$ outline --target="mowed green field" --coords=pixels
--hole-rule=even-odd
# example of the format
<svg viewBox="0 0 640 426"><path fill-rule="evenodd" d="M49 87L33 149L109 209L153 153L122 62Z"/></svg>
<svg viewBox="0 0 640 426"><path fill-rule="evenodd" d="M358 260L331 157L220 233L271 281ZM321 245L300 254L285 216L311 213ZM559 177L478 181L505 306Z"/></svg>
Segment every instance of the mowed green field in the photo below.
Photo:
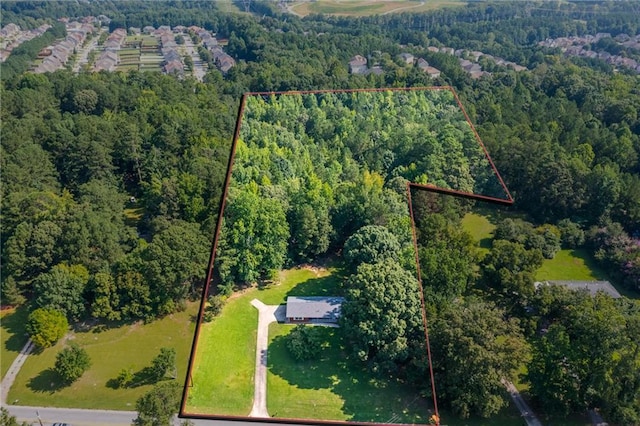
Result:
<svg viewBox="0 0 640 426"><path fill-rule="evenodd" d="M28 310L24 307L6 310L0 313L0 330L1 334L0 339L1 343L0 354L0 371L1 377L3 377L28 340L26 333L25 327L28 315Z"/></svg>
<svg viewBox="0 0 640 426"><path fill-rule="evenodd" d="M152 383L123 389L116 389L112 382L122 369L129 368L135 373L150 365L152 360L162 347L171 347L177 351L177 380L183 383L185 377L194 328L193 318L197 309L197 303L190 303L186 311L171 315L148 324L137 323L103 331L94 330L71 333L69 338L88 351L92 364L91 368L77 381L69 386L62 386L58 377L53 370L56 354L66 345L64 339L55 346L29 356L9 393L8 401L17 401L20 405L126 410L134 410L136 400L151 388Z"/></svg>
<svg viewBox="0 0 640 426"><path fill-rule="evenodd" d="M296 2L291 6L291 10L302 17L311 14L325 14L347 16L365 16L379 14L407 12L421 12L444 7L459 6L465 5L467 1L459 0L426 0L422 1L414 0L352 0L348 1L340 0L319 0L315 1L308 1Z"/></svg>

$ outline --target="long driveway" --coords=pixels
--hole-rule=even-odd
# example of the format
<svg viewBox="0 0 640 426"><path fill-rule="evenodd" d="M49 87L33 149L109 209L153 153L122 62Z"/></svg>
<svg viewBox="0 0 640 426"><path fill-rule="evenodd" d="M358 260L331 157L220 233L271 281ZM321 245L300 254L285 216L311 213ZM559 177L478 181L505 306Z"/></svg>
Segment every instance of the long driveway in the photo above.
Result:
<svg viewBox="0 0 640 426"><path fill-rule="evenodd" d="M248 417L266 418L270 418L267 408L267 362L268 336L269 324L278 321L276 317L279 305L266 305L257 299L253 299L251 303L259 312L259 316L257 334L256 357L254 385L254 399L252 409Z"/></svg>
<svg viewBox="0 0 640 426"><path fill-rule="evenodd" d="M543 426L541 422L537 418L534 413L522 397L517 389L512 382L502 378L502 382L505 386L510 394L514 403L521 413L522 418L524 419L528 426Z"/></svg>
<svg viewBox="0 0 640 426"><path fill-rule="evenodd" d="M5 405L7 402L7 397L9 390L13 384L18 373L22 367L28 356L34 348L34 345L30 339L29 339L11 365L9 369L5 375L2 379L0 386L0 404Z"/></svg>

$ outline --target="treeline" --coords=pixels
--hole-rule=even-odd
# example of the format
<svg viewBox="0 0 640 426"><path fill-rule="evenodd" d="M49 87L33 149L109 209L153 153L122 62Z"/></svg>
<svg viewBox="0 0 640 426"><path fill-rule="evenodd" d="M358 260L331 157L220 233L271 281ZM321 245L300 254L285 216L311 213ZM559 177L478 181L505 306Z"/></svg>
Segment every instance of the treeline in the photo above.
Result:
<svg viewBox="0 0 640 426"><path fill-rule="evenodd" d="M2 95L4 101L2 151L3 170L2 251L3 303L20 304L27 299L37 307L56 308L73 320L88 317L110 320L149 319L178 310L187 298L200 291L219 204L233 124L234 101L220 94L214 87L155 74L102 74L74 76L66 71L43 75L25 74L6 81Z"/></svg>
<svg viewBox="0 0 640 426"><path fill-rule="evenodd" d="M272 96L265 99L259 96L247 96L236 152L217 261L223 291L230 292L237 286L268 278L284 266L314 259L340 248L345 240L364 225L383 224L394 227L394 233L404 235L405 244L409 242L407 229L406 182L427 183L444 188L502 198L507 198L450 90L421 90L417 91L356 92Z"/></svg>

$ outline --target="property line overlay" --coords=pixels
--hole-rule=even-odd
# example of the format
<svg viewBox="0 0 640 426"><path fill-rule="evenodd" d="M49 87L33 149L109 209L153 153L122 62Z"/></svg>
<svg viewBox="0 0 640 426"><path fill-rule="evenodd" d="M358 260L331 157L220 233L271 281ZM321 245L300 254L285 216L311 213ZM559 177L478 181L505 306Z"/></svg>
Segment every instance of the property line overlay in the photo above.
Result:
<svg viewBox="0 0 640 426"><path fill-rule="evenodd" d="M389 424L373 422L329 420L298 418L271 418L195 413L187 411L189 391L194 386L193 371L206 304L214 277L214 266L223 222L226 203L228 199L236 150L240 135L247 99L252 96L265 97L295 95L306 95L377 92L440 91L451 92L456 104L461 111L484 155L505 196L504 198L426 184L406 182L407 201L411 227L418 285L422 314L422 320L425 337L425 348L427 356L436 425L441 425L437 402L436 386L431 356L429 340L428 323L418 251L417 235L413 209L411 191L415 189L449 196L505 206L514 205L514 200L454 89L450 86L430 87L355 89L275 92L250 92L243 94L239 105L237 119L225 177L223 194L220 201L217 221L212 241L212 246L199 308L180 407L179 417L193 419L243 421L264 423L324 425L357 425L367 426ZM404 423L393 423L399 425Z"/></svg>

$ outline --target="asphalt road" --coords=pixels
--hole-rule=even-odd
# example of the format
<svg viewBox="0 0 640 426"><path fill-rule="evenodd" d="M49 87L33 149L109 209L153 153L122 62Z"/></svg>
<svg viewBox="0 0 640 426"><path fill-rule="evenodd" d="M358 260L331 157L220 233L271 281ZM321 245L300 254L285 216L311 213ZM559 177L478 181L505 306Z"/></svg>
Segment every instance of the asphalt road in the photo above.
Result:
<svg viewBox="0 0 640 426"><path fill-rule="evenodd" d="M50 426L54 423L58 422L76 426L130 426L133 420L137 417L137 413L133 411L117 411L62 408L54 408L19 406L3 405L14 416L20 421L25 421L35 426L39 426L38 417L38 412L44 426ZM239 421L217 420L190 420L197 426L246 426L273 425L264 423ZM183 419L175 419L174 425L179 425Z"/></svg>

